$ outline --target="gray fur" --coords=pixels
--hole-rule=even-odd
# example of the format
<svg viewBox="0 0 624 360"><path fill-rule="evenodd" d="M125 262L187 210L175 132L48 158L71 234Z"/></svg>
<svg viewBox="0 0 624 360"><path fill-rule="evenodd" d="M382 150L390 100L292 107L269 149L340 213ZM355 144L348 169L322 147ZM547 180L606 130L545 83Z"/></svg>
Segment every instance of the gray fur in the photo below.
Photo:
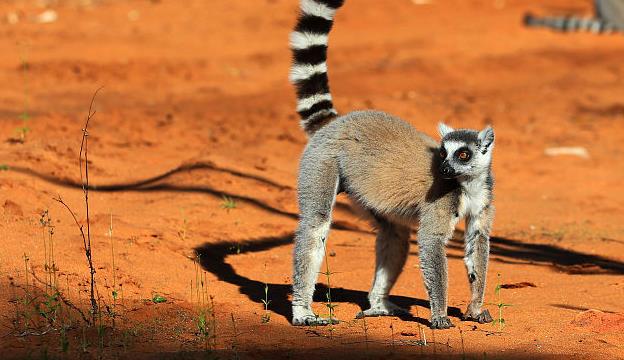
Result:
<svg viewBox="0 0 624 360"><path fill-rule="evenodd" d="M591 18L574 16L553 16L539 17L529 13L525 15L524 20L525 26L536 27L545 27L564 32L583 31L588 31L594 33L620 33L624 32L624 0L595 0L595 16Z"/></svg>

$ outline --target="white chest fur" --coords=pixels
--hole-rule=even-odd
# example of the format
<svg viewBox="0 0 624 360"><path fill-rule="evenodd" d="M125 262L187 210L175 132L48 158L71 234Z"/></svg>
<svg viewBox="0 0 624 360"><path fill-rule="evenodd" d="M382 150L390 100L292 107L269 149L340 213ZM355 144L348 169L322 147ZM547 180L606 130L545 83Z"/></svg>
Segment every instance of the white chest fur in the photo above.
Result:
<svg viewBox="0 0 624 360"><path fill-rule="evenodd" d="M457 212L457 216L453 217L450 222L450 229L452 233L459 220L467 216L472 217L472 220L466 224L470 227L477 228L480 226L480 218L476 216L482 211L489 201L489 192L487 186L486 181L481 179L477 180L473 180L460 182L461 190ZM467 231L471 231L471 229L467 229Z"/></svg>
<svg viewBox="0 0 624 360"><path fill-rule="evenodd" d="M489 201L489 193L485 179L475 179L461 182L462 191L460 196L458 209L459 217L462 218L466 216L473 216L477 215L482 211Z"/></svg>

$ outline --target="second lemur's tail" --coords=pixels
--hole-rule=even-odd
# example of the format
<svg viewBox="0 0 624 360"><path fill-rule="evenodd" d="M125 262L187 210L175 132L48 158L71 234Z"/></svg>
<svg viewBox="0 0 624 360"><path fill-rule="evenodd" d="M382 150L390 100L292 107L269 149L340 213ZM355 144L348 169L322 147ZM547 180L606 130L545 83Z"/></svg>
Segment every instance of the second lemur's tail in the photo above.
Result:
<svg viewBox="0 0 624 360"><path fill-rule="evenodd" d="M293 62L290 72L289 80L295 85L297 94L297 111L301 118L302 127L308 134L312 134L337 114L333 104L329 88L327 72L327 52L328 36L333 24L333 20L336 10L343 5L344 0L300 0L301 11L295 28L290 37L290 45L293 55Z"/></svg>
<svg viewBox="0 0 624 360"><path fill-rule="evenodd" d="M524 18L524 25L531 27L544 27L563 32L586 31L596 33L603 33L624 32L624 28L615 24L612 24L600 18L584 18L573 16L540 17L537 17L531 14L526 14Z"/></svg>

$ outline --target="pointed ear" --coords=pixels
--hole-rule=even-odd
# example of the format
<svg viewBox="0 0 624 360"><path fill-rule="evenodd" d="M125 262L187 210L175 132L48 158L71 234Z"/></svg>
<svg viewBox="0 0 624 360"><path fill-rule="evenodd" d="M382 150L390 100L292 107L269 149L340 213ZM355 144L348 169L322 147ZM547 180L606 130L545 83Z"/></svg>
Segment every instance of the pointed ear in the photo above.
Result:
<svg viewBox="0 0 624 360"><path fill-rule="evenodd" d="M478 136L480 147L482 153L485 154L488 150L494 143L495 137L493 128L489 126L486 127L486 128L479 132Z"/></svg>
<svg viewBox="0 0 624 360"><path fill-rule="evenodd" d="M441 122L438 125L438 130L441 137L442 138L443 138L449 133L454 131L454 129L447 125Z"/></svg>

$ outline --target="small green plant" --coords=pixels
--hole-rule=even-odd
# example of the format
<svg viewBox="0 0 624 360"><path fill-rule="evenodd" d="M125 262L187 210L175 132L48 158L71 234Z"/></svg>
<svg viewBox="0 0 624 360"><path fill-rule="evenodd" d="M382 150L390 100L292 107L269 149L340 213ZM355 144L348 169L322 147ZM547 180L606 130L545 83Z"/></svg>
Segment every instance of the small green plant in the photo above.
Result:
<svg viewBox="0 0 624 360"><path fill-rule="evenodd" d="M417 342L418 345L421 346L421 357L422 355L422 347L427 346L427 342L426 335L422 326L419 322L418 324L419 335L419 339ZM419 311L417 306L416 309L416 316L419 317Z"/></svg>
<svg viewBox="0 0 624 360"><path fill-rule="evenodd" d="M55 259L53 230L52 221L47 210L41 214L40 223L42 229L44 252L43 276L39 277L30 264L30 259L27 254L23 254L25 280L25 284L22 288L24 292L24 296L15 295L15 318L12 322L15 336L41 336L54 332L58 333L60 341L60 351L67 352L69 345L67 331L74 327L71 311L79 313L86 322L87 320L83 312L64 296L60 289L57 276L58 270ZM11 287L20 288L15 283L11 277ZM36 284L39 283L46 288L40 288Z"/></svg>
<svg viewBox="0 0 624 360"><path fill-rule="evenodd" d="M5 164L0 164L0 171L7 171L9 170L9 166Z"/></svg>
<svg viewBox="0 0 624 360"><path fill-rule="evenodd" d="M46 294L49 294L50 291L54 289L58 289L58 282L57 273L58 269L55 262L54 245L54 227L48 210L44 210L40 216L40 223L42 230L42 236L44 248L44 257L45 255L44 269L46 273Z"/></svg>
<svg viewBox="0 0 624 360"><path fill-rule="evenodd" d="M39 315L45 320L52 326L56 324L60 310L61 305L60 298L60 294L57 290L52 293L43 295L43 300L39 303L35 303L34 305Z"/></svg>
<svg viewBox="0 0 624 360"><path fill-rule="evenodd" d="M195 297L197 304L197 313L195 321L198 338L204 343L204 348L207 352L210 348L216 349L216 320L215 313L214 296L208 294L208 290L206 285L207 281L205 272L200 271L200 258L198 255L194 261L195 275L195 293L193 290L193 281L191 281L191 302Z"/></svg>
<svg viewBox="0 0 624 360"><path fill-rule="evenodd" d="M209 314L206 308L201 308L198 313L197 319L196 322L198 333L203 339L208 340L210 336L210 333Z"/></svg>
<svg viewBox="0 0 624 360"><path fill-rule="evenodd" d="M27 126L27 118L28 120L27 114L23 114L19 117L24 120L22 120L22 126L17 127L15 130L19 138L20 139L18 139L20 143L24 143L26 139L26 135L32 130Z"/></svg>
<svg viewBox="0 0 624 360"><path fill-rule="evenodd" d="M507 304L502 302L501 295L501 284L500 277L501 279L500 272L497 276L497 284L495 288L495 292L497 299L497 303L490 303L498 308L498 317L492 321L492 325L494 326L498 324L499 332L503 332L502 331L505 325L505 320L503 317L503 308L512 306L512 304Z"/></svg>
<svg viewBox="0 0 624 360"><path fill-rule="evenodd" d="M47 322L50 327L57 327L57 321L61 314L61 309L62 303L60 290L59 290L57 273L58 269L56 263L55 257L54 234L54 226L48 210L44 210L40 216L40 223L42 230L42 235L45 261L44 259L45 283L45 294L41 295L43 299L34 303L35 308L40 316Z"/></svg>
<svg viewBox="0 0 624 360"><path fill-rule="evenodd" d="M28 72L30 68L30 64L27 60L26 49L22 49L25 51L20 55L21 66L20 66L23 78L24 90L25 95L23 112L19 116L19 118L22 122L21 126L20 126L15 130L18 135L18 140L20 143L24 143L26 139L26 136L31 130L28 125L30 119L29 110L29 103L28 99L29 95Z"/></svg>
<svg viewBox="0 0 624 360"><path fill-rule="evenodd" d="M30 289L29 276L28 277L29 271L29 262L30 260L26 253L24 253L23 256L25 268L25 292L24 296L21 300L21 305L26 306L30 305L33 300L33 296ZM26 328L30 327L31 319L32 317L29 312L25 311L26 310L20 311L18 309L18 316L17 320L18 324L20 315L24 318L24 327Z"/></svg>
<svg viewBox="0 0 624 360"><path fill-rule="evenodd" d="M115 260L115 252L113 236L113 215L111 210L110 213L110 219L108 232L108 236L110 241L111 247L112 288L111 293L112 303L111 305L105 305L105 311L106 315L110 318L112 326L112 333L114 337L116 330L116 320L119 315L117 311L117 302L119 298L119 293L117 287L116 267Z"/></svg>
<svg viewBox="0 0 624 360"><path fill-rule="evenodd" d="M151 301L156 304L164 303L167 302L167 299L163 296L159 294L155 293L152 297Z"/></svg>
<svg viewBox="0 0 624 360"><path fill-rule="evenodd" d="M182 209L183 222L179 229L178 228L177 234L180 240L184 242L187 240L188 234L188 220L184 214L184 212Z"/></svg>
<svg viewBox="0 0 624 360"><path fill-rule="evenodd" d="M91 307L90 311L91 319L91 324L95 324L97 315L99 311L98 303L95 296L96 286L95 273L96 275L95 267L93 263L92 243L90 233L90 214L89 191L91 188L89 180L88 137L89 137L88 128L89 123L96 113L94 106L96 97L101 88L98 88L93 95L91 101L84 126L82 130L82 136L79 154L79 164L81 185L84 197L86 221L84 225L79 222L77 216L68 204L64 202L60 195L53 199L61 204L70 214L80 233L83 243L83 249L89 268L90 280L89 278L90 293L89 295Z"/></svg>
<svg viewBox="0 0 624 360"><path fill-rule="evenodd" d="M268 285L269 284L265 283L264 291L265 295L264 299L262 299L265 308L265 312L262 316L261 321L262 319L262 323L268 323L270 320L271 314L269 310L269 305L271 301L271 300L268 299Z"/></svg>
<svg viewBox="0 0 624 360"><path fill-rule="evenodd" d="M60 329L60 340L61 350L63 353L67 353L69 349L69 340L67 336L67 330L66 326L62 326Z"/></svg>
<svg viewBox="0 0 624 360"><path fill-rule="evenodd" d="M24 296L19 296L15 293L16 316L13 322L15 334L19 336L36 335L41 336L53 331L62 331L71 325L70 306L70 302L63 298L58 286L57 268L54 253L54 229L48 210L41 213L40 222L41 226L44 252L44 262L43 267L45 274L42 278L38 277L30 263L30 259L25 252L23 256L25 277ZM39 289L36 285L36 281L45 286L45 290ZM10 285L18 287L12 280ZM64 304L68 305L64 311ZM61 338L65 335L61 333Z"/></svg>
<svg viewBox="0 0 624 360"><path fill-rule="evenodd" d="M100 311L97 314L97 324L96 326L98 338L98 350L99 354L98 354L100 358L104 348L104 341L106 333L106 329L105 325L103 321L103 313L104 312ZM101 300L101 299L98 292L98 309L102 309Z"/></svg>
<svg viewBox="0 0 624 360"><path fill-rule="evenodd" d="M231 197L226 195L223 195L222 200L221 207L229 211L229 210L234 209L237 207L237 204L234 198Z"/></svg>
<svg viewBox="0 0 624 360"><path fill-rule="evenodd" d="M328 320L330 325L329 329L330 333L330 337L333 337L333 332L335 329L333 325L335 321L335 308L339 305L332 303L331 290L331 285L330 278L333 273L330 270L328 258L327 256L326 239L322 239L323 243L325 255L325 260L326 270L322 274L326 275L327 283L326 302L325 306L327 307L329 314L329 318Z"/></svg>

